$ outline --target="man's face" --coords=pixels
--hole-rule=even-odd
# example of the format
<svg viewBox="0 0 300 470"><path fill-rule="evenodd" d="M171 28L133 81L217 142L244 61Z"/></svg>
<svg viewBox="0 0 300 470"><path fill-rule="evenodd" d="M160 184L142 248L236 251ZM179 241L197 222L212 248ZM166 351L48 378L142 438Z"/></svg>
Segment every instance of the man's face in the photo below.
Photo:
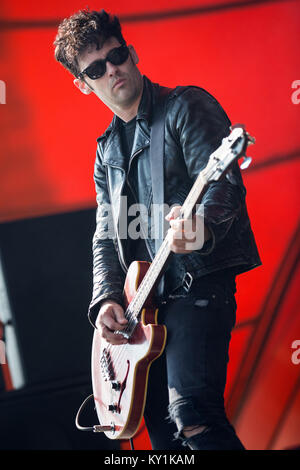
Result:
<svg viewBox="0 0 300 470"><path fill-rule="evenodd" d="M138 62L138 58L132 46L129 46L129 55L127 60L121 65L114 65L107 61L106 64L106 72L102 77L92 81L88 76L84 76L85 83L78 79L74 80L75 84L85 93L91 92L86 85L89 85L93 92L111 109L115 112L119 109L124 111L133 104L141 93L142 85L142 77L136 65ZM78 60L80 71L82 71L98 59L105 59L110 51L115 48L120 46L119 41L114 37L110 37L103 45L101 49L97 50L95 45L92 50L88 50L81 54Z"/></svg>

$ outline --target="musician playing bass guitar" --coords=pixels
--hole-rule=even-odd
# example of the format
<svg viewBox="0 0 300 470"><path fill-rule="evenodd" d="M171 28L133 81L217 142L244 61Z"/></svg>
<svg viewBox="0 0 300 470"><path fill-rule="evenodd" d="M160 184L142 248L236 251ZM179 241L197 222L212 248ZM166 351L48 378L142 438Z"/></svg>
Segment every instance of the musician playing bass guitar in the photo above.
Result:
<svg viewBox="0 0 300 470"><path fill-rule="evenodd" d="M249 220L245 200L246 192L237 161L225 178L207 185L198 208L189 221L179 216L181 207L199 173L206 167L209 157L229 134L231 123L217 100L203 89L195 86L179 86L167 92L164 128L164 203L169 209L165 217L168 227L167 242L172 255L155 294L158 308L158 323L165 325L167 333L165 347L149 369L144 417L153 449L185 449L202 450L245 449L229 422L224 407L224 398L230 337L236 320L236 276L260 265L260 259ZM114 114L111 124L98 140L94 174L97 196L97 225L93 241L94 271L94 287L88 318L108 344L119 349L131 341L123 333L129 320L124 314L123 292L126 273L131 262L137 260L152 262L156 253L154 220L151 215L153 187L158 181L151 181L150 148L151 127L157 99L164 87L153 83L139 71L137 53L132 45L126 45L118 18L103 11L97 12L84 9L67 18L60 24L55 43L55 58L74 75L74 85L85 95L94 93ZM177 57L181 67L193 67L191 63L183 57ZM85 122L98 116L79 115ZM116 413L120 412L120 404L110 406ZM116 389L121 386L112 380L112 387Z"/></svg>

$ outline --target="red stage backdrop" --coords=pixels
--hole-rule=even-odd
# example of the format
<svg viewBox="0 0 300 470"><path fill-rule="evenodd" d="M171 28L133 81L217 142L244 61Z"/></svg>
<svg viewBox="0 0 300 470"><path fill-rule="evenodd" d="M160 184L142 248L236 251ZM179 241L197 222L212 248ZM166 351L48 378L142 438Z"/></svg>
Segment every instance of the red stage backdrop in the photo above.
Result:
<svg viewBox="0 0 300 470"><path fill-rule="evenodd" d="M105 9L121 16L125 38L134 45L140 58L139 70L153 80L167 86L195 84L206 89L218 99L233 122L243 123L258 142L248 150L253 159L252 165L244 174L249 212L263 263L262 267L241 276L238 281L238 321L232 336L229 371L226 393L227 411L247 449L282 449L300 445L299 419L300 415L300 355L293 347L300 338L299 298L296 288L300 278L298 265L299 201L298 188L300 143L299 120L300 111L299 40L300 1L202 0L154 0L147 4L133 0L86 1L72 0L46 2L14 0L1 5L0 39L1 43L0 95L1 150L0 173L0 222L95 206L95 191L92 177L97 138L110 122L112 115L94 95L84 96L72 85L72 76L54 61L52 45L59 20L88 5L92 9ZM144 429L135 440L135 449L150 449L149 440Z"/></svg>

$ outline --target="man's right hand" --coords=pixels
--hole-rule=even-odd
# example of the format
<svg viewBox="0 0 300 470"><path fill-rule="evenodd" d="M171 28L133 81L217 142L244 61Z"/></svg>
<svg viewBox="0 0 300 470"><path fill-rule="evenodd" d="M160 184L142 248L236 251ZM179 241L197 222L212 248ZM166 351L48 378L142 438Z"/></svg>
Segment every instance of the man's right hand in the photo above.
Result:
<svg viewBox="0 0 300 470"><path fill-rule="evenodd" d="M111 300L108 300L103 302L100 308L95 324L97 328L101 333L101 336L108 342L115 345L126 344L128 341L124 336L114 333L114 331L118 330L120 331L126 328L128 321L125 317L123 307L117 303Z"/></svg>

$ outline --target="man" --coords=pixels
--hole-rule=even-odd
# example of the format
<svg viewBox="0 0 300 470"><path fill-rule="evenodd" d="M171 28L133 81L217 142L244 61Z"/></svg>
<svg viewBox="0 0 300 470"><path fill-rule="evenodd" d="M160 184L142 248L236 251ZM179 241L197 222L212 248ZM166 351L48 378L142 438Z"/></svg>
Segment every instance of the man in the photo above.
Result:
<svg viewBox="0 0 300 470"><path fill-rule="evenodd" d="M195 213L192 225L176 218L180 208L197 176L206 165L210 154L221 144L222 138L229 134L230 121L221 107L210 94L197 87L177 87L168 93L164 143L164 163L165 203L173 209L165 216L170 225L167 236L170 249L174 254L165 275L164 291L160 295L159 321L167 326L168 338L164 354L154 362L150 369L147 400L144 416L153 449L182 449L182 444L192 449L244 449L224 411L224 393L230 336L235 322L236 307L235 296L235 276L261 264L248 217L245 201L246 192L237 164L226 179L210 184L202 199L202 211ZM125 272L133 259L151 261L155 255L155 241L149 234L153 224L151 217L152 187L149 154L151 124L156 100L162 88L141 74L137 66L138 57L133 45L127 46L122 34L119 20L103 11L99 12L83 10L64 20L60 26L55 43L55 56L75 77L74 84L84 94L94 93L114 114L112 122L106 131L98 140L94 177L98 201L97 226L93 241L94 267L94 289L88 317L110 344L125 344L127 339L113 332L126 328L122 298ZM127 197L129 207L135 202L147 207L147 235L136 240L120 236L120 222L123 205L123 196ZM114 223L113 236L107 237L109 221L106 209L110 203Z"/></svg>

